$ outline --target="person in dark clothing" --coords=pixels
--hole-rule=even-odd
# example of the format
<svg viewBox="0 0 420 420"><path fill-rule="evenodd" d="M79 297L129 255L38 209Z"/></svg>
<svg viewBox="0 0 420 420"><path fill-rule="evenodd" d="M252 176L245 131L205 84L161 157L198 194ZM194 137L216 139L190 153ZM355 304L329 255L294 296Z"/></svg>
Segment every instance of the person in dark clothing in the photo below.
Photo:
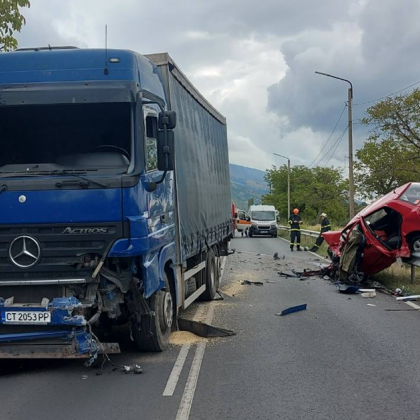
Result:
<svg viewBox="0 0 420 420"><path fill-rule="evenodd" d="M301 237L300 226L303 223L300 216L299 215L299 211L296 207L293 211L293 215L291 215L289 220L288 222L290 226L290 230L291 234L290 238L290 248L292 252L294 247L295 243L297 246L297 251L301 251L300 244Z"/></svg>
<svg viewBox="0 0 420 420"><path fill-rule="evenodd" d="M310 250L312 252L316 252L324 241L324 238L322 237L322 233L326 232L331 230L330 222L329 221L326 213L322 213L321 216L321 230L320 234L317 238L315 243Z"/></svg>

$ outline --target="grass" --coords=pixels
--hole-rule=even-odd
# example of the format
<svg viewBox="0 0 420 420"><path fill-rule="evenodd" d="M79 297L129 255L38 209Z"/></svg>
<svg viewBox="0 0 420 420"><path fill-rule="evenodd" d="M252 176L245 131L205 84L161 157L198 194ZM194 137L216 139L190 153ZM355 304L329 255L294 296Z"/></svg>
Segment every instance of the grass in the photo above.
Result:
<svg viewBox="0 0 420 420"><path fill-rule="evenodd" d="M416 273L415 278L415 283L411 283L411 267L405 264L400 268L395 262L391 267L371 277L373 280L377 281L392 290L395 291L396 288L401 288L404 294L420 294L420 275L419 268L415 268Z"/></svg>

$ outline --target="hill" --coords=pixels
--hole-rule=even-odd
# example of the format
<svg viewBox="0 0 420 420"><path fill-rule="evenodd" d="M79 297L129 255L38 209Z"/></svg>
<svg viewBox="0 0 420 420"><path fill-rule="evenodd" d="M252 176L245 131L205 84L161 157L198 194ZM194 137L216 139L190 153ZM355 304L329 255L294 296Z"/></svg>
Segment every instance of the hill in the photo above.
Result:
<svg viewBox="0 0 420 420"><path fill-rule="evenodd" d="M253 197L255 204L260 204L262 195L267 194L269 190L268 185L264 178L266 172L255 169L232 164L230 164L230 175L231 183L232 199L238 208L244 209L248 209L248 200Z"/></svg>

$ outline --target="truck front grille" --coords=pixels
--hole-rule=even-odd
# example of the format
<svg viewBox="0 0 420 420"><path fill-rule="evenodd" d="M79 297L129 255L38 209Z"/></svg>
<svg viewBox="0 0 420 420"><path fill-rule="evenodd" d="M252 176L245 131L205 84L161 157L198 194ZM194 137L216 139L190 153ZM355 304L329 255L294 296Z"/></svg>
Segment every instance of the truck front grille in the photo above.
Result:
<svg viewBox="0 0 420 420"><path fill-rule="evenodd" d="M58 280L88 278L94 269L95 264L89 261L93 258L100 259L113 242L128 235L128 226L121 223L114 223L92 224L86 225L80 224L25 226L0 226L0 286L8 281L15 282L19 280L25 281L36 280ZM38 260L32 267L22 268L13 263L11 257L11 245L14 240L23 236L35 239L39 245L40 251ZM69 226L71 231L83 233L69 233Z"/></svg>

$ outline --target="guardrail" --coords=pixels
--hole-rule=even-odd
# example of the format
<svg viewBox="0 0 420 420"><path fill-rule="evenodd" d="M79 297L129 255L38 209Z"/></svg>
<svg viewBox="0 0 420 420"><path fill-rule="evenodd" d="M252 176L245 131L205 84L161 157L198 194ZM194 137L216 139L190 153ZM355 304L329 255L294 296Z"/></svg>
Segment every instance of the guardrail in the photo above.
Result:
<svg viewBox="0 0 420 420"><path fill-rule="evenodd" d="M300 229L301 234L311 237L317 237L320 235L320 231L315 231L303 229ZM277 226L279 230L290 231L290 228L291 227L278 225L279 226Z"/></svg>

